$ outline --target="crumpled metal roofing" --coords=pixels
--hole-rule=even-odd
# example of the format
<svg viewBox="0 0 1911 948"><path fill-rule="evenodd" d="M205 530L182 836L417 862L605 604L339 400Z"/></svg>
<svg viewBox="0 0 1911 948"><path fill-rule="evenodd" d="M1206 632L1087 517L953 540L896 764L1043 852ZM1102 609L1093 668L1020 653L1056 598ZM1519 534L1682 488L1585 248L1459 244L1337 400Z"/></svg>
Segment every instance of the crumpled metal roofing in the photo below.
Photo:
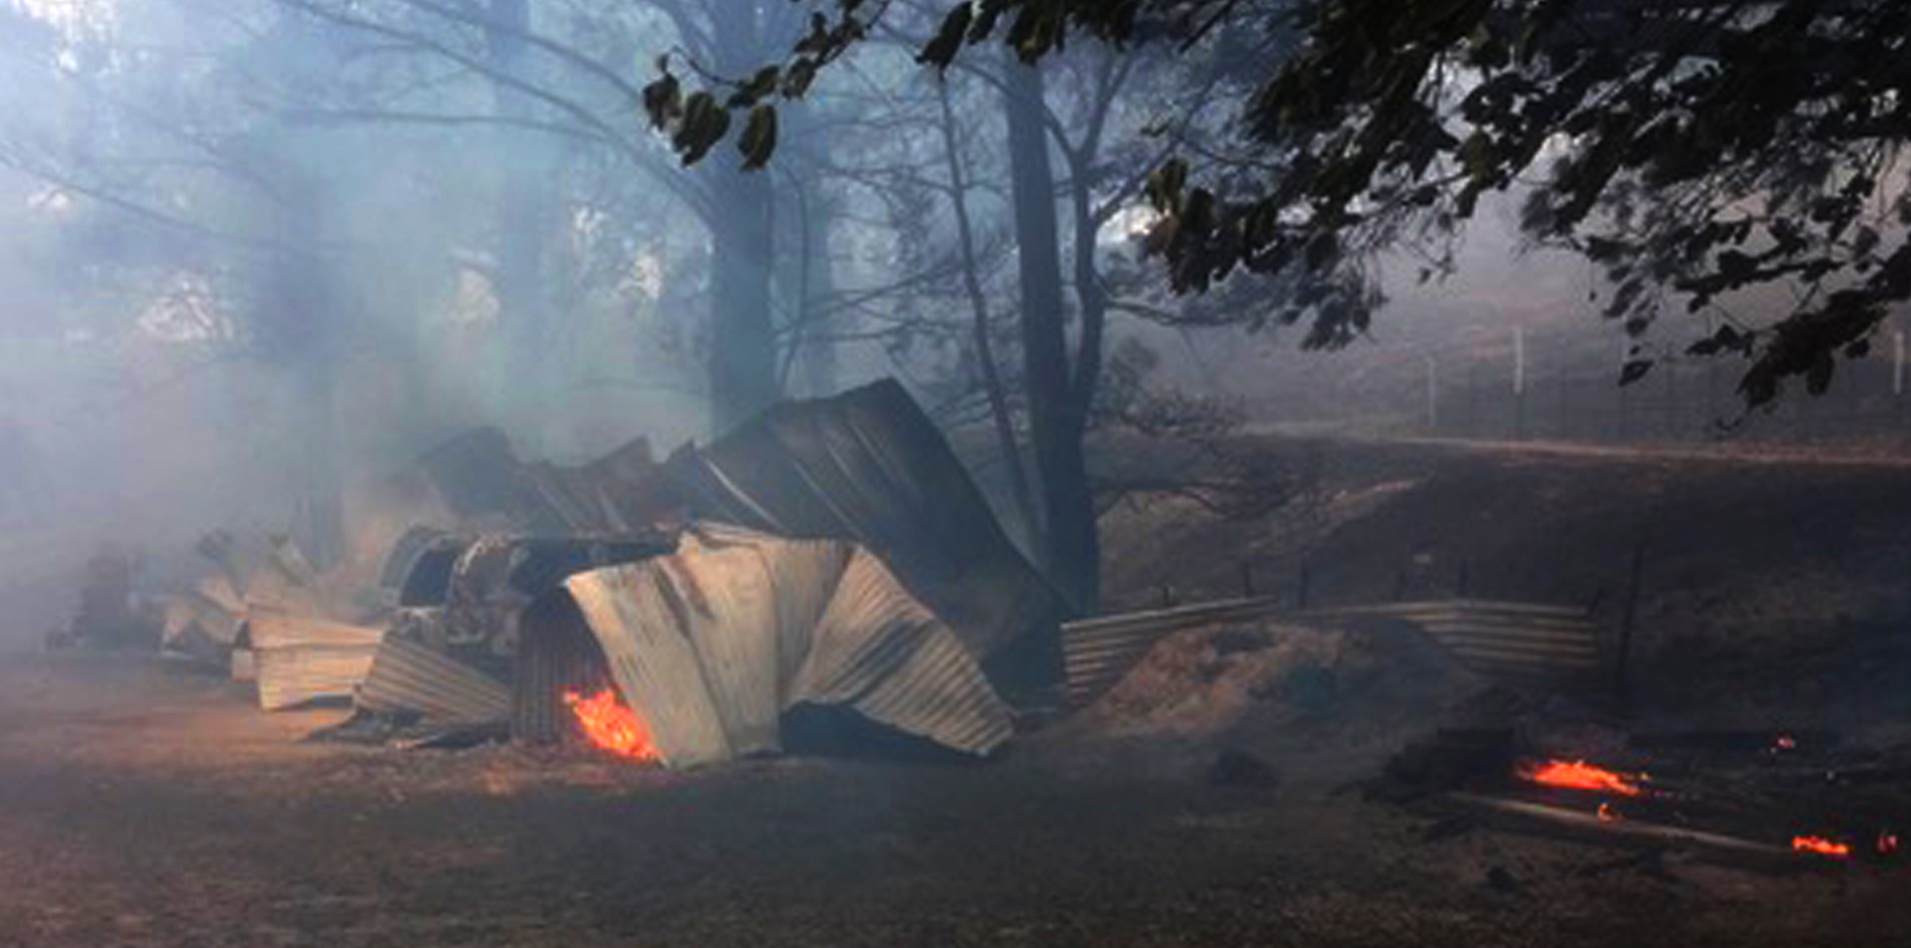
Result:
<svg viewBox="0 0 1911 948"><path fill-rule="evenodd" d="M842 706L889 727L971 753L986 754L1007 740L1012 731L1010 713L954 630L910 594L879 558L857 544L838 541L792 541L734 529L706 529L686 536L677 554L571 576L564 585L602 649L616 685L647 723L665 764L685 767L778 750L781 713L800 703Z"/></svg>
<svg viewBox="0 0 1911 948"><path fill-rule="evenodd" d="M255 609L249 614L246 625L246 637L252 648L261 651L298 646L338 645L376 645L385 633L381 628L334 622L309 616L284 614L264 609Z"/></svg>
<svg viewBox="0 0 1911 948"><path fill-rule="evenodd" d="M446 722L486 722L507 720L511 712L511 691L504 684L471 667L420 644L389 637L379 645L364 681L358 687L355 702L361 708L384 712L408 711Z"/></svg>
<svg viewBox="0 0 1911 948"><path fill-rule="evenodd" d="M485 531L544 535L611 534L642 530L655 520L655 475L647 439L634 439L612 453L575 468L543 463L525 463L516 457L507 438L495 428L479 428L462 433L421 456L417 464L453 513L468 525L475 525Z"/></svg>
<svg viewBox="0 0 1911 948"><path fill-rule="evenodd" d="M246 637L252 651L260 705L263 710L277 710L324 699L349 698L368 673L385 631L381 629L326 621L308 617L277 614L265 609L254 609L246 622Z"/></svg>
<svg viewBox="0 0 1911 948"><path fill-rule="evenodd" d="M439 607L435 630L446 646L469 653L478 649L493 661L515 653L521 612L541 595L554 590L568 574L672 552L677 541L675 533L649 529L611 536L528 537L509 534L490 534L473 537L446 534L427 528L415 528L404 535L385 561L381 582L389 591L396 590L401 610L419 611L421 607Z"/></svg>
<svg viewBox="0 0 1911 948"><path fill-rule="evenodd" d="M375 642L367 644L321 644L284 646L254 652L260 707L264 710L279 710L326 699L349 698L368 673L378 647Z"/></svg>
<svg viewBox="0 0 1911 948"><path fill-rule="evenodd" d="M1010 541L944 437L899 383L887 379L825 399L784 403L766 411L704 448L680 448L663 466L673 488L698 517L790 538L852 540L882 559L913 595L943 620L969 652L986 663L993 679L1005 687L1037 686L1061 680L1062 667L1057 627L1068 607Z"/></svg>

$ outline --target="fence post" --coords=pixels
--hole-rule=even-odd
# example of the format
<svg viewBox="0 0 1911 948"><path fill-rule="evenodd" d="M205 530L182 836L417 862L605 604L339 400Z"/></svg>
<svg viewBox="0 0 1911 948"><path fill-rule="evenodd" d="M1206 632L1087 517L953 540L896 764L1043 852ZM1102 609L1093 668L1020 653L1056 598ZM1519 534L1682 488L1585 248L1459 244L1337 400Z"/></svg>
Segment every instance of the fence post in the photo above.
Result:
<svg viewBox="0 0 1911 948"><path fill-rule="evenodd" d="M1557 436L1560 441L1568 440L1571 436L1570 392L1571 382L1570 377L1562 372L1559 377L1559 395Z"/></svg>
<svg viewBox="0 0 1911 948"><path fill-rule="evenodd" d="M1633 547L1629 569L1626 597L1620 624L1614 675L1614 690L1623 693L1630 686L1629 669L1636 613L1642 582L1644 550L1644 540L1637 540Z"/></svg>
<svg viewBox="0 0 1911 948"><path fill-rule="evenodd" d="M1628 438L1629 432L1628 416L1629 400L1626 384L1616 385L1617 397L1617 441L1624 443ZM1622 340L1620 348L1620 370L1622 374L1629 359L1629 343Z"/></svg>
<svg viewBox="0 0 1911 948"><path fill-rule="evenodd" d="M1476 381L1477 365L1473 360L1469 359L1467 368L1466 393L1466 405L1465 434L1469 437L1477 437L1479 430L1478 426Z"/></svg>
<svg viewBox="0 0 1911 948"><path fill-rule="evenodd" d="M1904 392L1905 340L1905 333L1901 330L1894 330L1892 334L1893 338L1893 358L1892 395L1896 398L1901 398Z"/></svg>
<svg viewBox="0 0 1911 948"><path fill-rule="evenodd" d="M1675 363L1661 359L1660 366L1664 376L1665 403L1664 422L1665 427L1664 438L1668 441L1676 440L1679 433L1678 418L1678 405Z"/></svg>
<svg viewBox="0 0 1911 948"><path fill-rule="evenodd" d="M1522 327L1514 327L1513 332L1513 349L1514 359L1512 385L1514 400L1514 415L1513 436L1514 440L1524 440L1526 423L1525 374L1526 364L1524 334Z"/></svg>

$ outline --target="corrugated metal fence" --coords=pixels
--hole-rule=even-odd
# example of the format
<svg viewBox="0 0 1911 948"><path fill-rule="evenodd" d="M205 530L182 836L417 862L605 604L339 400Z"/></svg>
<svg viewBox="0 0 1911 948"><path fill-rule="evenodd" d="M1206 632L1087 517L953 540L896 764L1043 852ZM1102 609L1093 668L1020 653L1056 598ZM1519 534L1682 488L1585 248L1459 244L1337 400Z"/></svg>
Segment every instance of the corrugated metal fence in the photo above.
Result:
<svg viewBox="0 0 1911 948"><path fill-rule="evenodd" d="M1515 681L1584 684L1610 665L1602 629L1583 607L1469 599L1381 604L1302 611L1285 610L1275 597L1228 600L1081 620L1063 624L1062 633L1069 703L1078 707L1093 702L1135 667L1158 640L1178 630L1226 622L1242 622L1276 617L1299 622L1339 622L1364 619L1384 619L1408 623L1442 646L1463 666L1489 677Z"/></svg>

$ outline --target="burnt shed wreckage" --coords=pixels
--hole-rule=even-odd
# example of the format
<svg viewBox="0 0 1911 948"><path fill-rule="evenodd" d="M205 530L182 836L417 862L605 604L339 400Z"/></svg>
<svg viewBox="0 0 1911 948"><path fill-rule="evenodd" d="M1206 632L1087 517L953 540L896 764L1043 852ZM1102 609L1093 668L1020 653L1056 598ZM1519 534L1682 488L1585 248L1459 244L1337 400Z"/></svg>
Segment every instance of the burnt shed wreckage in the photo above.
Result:
<svg viewBox="0 0 1911 948"><path fill-rule="evenodd" d="M577 469L521 463L497 431L472 431L425 455L416 468L460 526L413 527L394 544L378 578L388 610L381 631L337 650L330 693L347 692L360 712L337 731L434 737L501 736L539 744L584 739L677 768L782 751L789 717L823 712L861 725L850 733L925 742L965 754L988 755L1011 738L1018 709L1049 701L1061 685L1063 601L1011 543L946 441L899 383L882 381L835 397L780 405L705 447L687 445L656 465L641 442Z"/></svg>

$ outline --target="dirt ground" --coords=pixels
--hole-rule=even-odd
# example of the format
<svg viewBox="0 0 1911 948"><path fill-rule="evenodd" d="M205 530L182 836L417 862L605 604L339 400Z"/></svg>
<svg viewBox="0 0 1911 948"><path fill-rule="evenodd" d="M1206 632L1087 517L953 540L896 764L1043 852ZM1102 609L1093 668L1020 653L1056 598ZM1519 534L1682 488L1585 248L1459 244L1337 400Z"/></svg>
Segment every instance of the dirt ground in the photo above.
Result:
<svg viewBox="0 0 1911 948"><path fill-rule="evenodd" d="M1168 600L1192 602L1253 592L1326 607L1460 596L1591 606L1596 621L1611 634L1622 624L1634 554L1641 556L1631 666L1635 704L1674 713L1683 723L1767 723L1781 713L1795 726L1822 725L1855 732L1886 718L1911 723L1911 591L1903 567L1911 561L1911 461L1902 455L1860 455L1735 445L1658 449L1539 443L1267 438L1297 485L1293 502L1263 519L1222 521L1184 500L1137 498L1103 519L1104 585L1112 608L1147 608Z"/></svg>
<svg viewBox="0 0 1911 948"><path fill-rule="evenodd" d="M1064 728L1028 739L1004 759L979 765L773 759L686 775L499 746L459 752L403 751L298 743L298 737L341 711L261 715L230 684L145 658L27 655L0 661L0 944L39 948L142 946L698 946L1124 945L1507 946L1891 945L1911 940L1911 878L1848 865L1779 879L1671 860L1666 874L1612 867L1616 853L1477 831L1428 843L1422 823L1392 808L1363 803L1310 774L1304 758L1277 761L1274 787L1212 787L1199 768L1128 766L1123 754L1174 760L1170 747L1101 753Z"/></svg>

